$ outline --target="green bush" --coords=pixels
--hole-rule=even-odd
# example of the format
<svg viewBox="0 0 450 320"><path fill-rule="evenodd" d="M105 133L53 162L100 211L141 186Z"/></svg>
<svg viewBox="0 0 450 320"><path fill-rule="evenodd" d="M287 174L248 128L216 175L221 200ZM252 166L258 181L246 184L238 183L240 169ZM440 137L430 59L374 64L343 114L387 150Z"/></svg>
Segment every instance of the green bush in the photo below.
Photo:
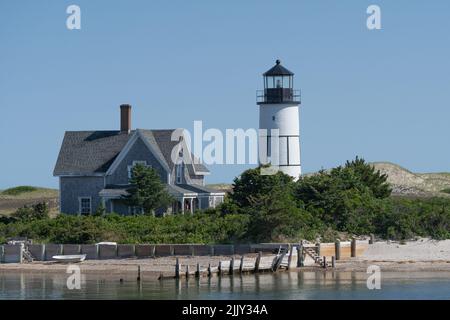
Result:
<svg viewBox="0 0 450 320"><path fill-rule="evenodd" d="M19 187L10 188L5 190L1 192L1 194L6 195L15 196L24 193L32 192L38 190L36 187L28 186L17 186Z"/></svg>
<svg viewBox="0 0 450 320"><path fill-rule="evenodd" d="M83 216L61 215L53 219L47 218L39 220L30 221L20 220L9 224L0 223L0 236L5 238L16 236L27 237L36 241L52 243L73 243L86 244L104 241L113 241L121 243L216 243L239 242L245 237L249 216L244 215L227 215L223 216L215 213L198 213L194 215L177 215L158 218L146 215L136 216L120 216L116 214L111 214L103 217L97 216Z"/></svg>

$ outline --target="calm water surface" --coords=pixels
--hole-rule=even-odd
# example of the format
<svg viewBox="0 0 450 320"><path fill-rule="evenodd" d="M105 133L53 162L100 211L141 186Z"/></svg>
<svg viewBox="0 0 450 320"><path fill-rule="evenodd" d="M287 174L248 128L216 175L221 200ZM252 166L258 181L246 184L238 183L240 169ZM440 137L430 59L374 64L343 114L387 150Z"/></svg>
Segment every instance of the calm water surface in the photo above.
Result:
<svg viewBox="0 0 450 320"><path fill-rule="evenodd" d="M132 278L120 282L118 277L99 275L82 275L81 290L69 290L66 285L68 274L16 273L0 273L0 299L211 299L215 300L238 299L389 299L450 299L450 272L436 272L428 273L422 272L408 273L400 272L382 273L381 290L368 290L366 284L367 274L359 272L328 272L297 272L251 275L228 277L230 276L175 281L171 279L162 281L145 279L139 284Z"/></svg>

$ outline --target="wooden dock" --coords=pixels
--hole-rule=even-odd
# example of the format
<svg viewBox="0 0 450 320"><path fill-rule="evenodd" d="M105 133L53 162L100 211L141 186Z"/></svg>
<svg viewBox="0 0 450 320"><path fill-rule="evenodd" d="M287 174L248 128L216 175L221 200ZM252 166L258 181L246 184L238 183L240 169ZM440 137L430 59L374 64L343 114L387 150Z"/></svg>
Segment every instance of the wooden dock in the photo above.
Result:
<svg viewBox="0 0 450 320"><path fill-rule="evenodd" d="M222 276L227 275L251 273L274 272L282 270L289 270L293 262L293 251L296 250L297 254L297 267L302 267L306 255L310 256L318 267L326 268L331 267L335 268L335 259L333 256L331 261L327 261L326 257L320 257L320 246L314 245L305 245L301 243L297 246L289 246L288 250L280 248L276 254L264 254L260 251L255 255L250 256L242 255L240 257L233 256L226 260L220 260L217 265L211 265L210 262L207 266L198 264L195 267L191 265L181 265L178 257L176 260L175 269L175 274L170 276L160 275L159 279L165 279L197 277L210 277L214 275Z"/></svg>
<svg viewBox="0 0 450 320"><path fill-rule="evenodd" d="M214 275L220 276L227 275L252 273L273 272L277 271L283 268L287 268L287 261L285 258L286 254L277 254L263 255L261 251L255 256L247 256L243 255L239 257L234 256L227 260L220 260L217 265L208 264L208 266L200 265L198 262L195 268L190 265L181 265L178 258L176 259L175 270L175 276L170 276L160 275L159 279L187 278L192 277L210 277Z"/></svg>

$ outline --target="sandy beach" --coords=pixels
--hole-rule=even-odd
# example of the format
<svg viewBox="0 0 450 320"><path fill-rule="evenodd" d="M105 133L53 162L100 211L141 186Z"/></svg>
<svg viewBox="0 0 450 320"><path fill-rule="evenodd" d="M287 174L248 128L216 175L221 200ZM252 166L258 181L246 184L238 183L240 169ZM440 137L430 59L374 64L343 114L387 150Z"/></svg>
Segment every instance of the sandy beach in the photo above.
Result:
<svg viewBox="0 0 450 320"><path fill-rule="evenodd" d="M374 244L368 246L368 248L360 257L340 261L337 265L337 269L342 270L365 271L369 265L378 265L382 270L389 271L450 271L450 240L445 240L439 241L423 238L415 241L400 242L392 241L375 242Z"/></svg>
<svg viewBox="0 0 450 320"><path fill-rule="evenodd" d="M377 242L369 247L361 256L337 261L335 271L357 271L366 272L368 265L378 265L382 270L389 271L450 271L450 240L438 241L427 239L420 239L416 241L408 241L404 243L389 241ZM81 272L103 274L112 276L135 277L140 265L142 277L157 278L162 274L166 276L173 276L176 257L167 257L136 259L87 260L79 264ZM0 272L55 272L60 273L66 271L68 265L49 261L44 262L0 264ZM230 260L230 256L179 256L179 260L184 269L187 264L192 272L198 262L202 269L206 269L208 265L217 266L221 260L225 261ZM308 263L302 270L324 270ZM246 257L254 259L254 255L246 255ZM240 255L235 255L236 260L240 259Z"/></svg>

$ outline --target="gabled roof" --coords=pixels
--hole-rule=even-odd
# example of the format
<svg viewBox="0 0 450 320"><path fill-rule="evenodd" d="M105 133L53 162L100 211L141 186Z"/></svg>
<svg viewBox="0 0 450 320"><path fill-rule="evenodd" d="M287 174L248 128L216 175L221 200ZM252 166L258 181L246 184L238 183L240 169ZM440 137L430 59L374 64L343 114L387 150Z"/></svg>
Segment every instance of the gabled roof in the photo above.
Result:
<svg viewBox="0 0 450 320"><path fill-rule="evenodd" d="M142 130L146 135L150 131L157 143L170 169L173 169L174 164L171 158L172 149L180 142L176 141L171 141L172 133L176 130L172 129L170 130ZM209 173L209 170L202 164L198 162L191 152L191 158L195 172L196 173Z"/></svg>
<svg viewBox="0 0 450 320"><path fill-rule="evenodd" d="M285 75L286 76L290 75L294 75L294 73L290 71L281 65L281 61L280 60L276 60L276 65L263 74L265 76L281 76Z"/></svg>
<svg viewBox="0 0 450 320"><path fill-rule="evenodd" d="M174 164L171 159L171 154L172 148L179 142L171 140L172 132L176 129L166 130L146 130L138 129L137 132L133 131L129 134L118 131L70 131L66 132L54 171L54 176L81 176L104 175L109 169L128 142L137 133L149 144L156 157L168 168L172 169ZM201 164L194 164L193 169L196 174L206 174L210 171Z"/></svg>
<svg viewBox="0 0 450 320"><path fill-rule="evenodd" d="M133 134L122 133L119 131L67 131L65 134L54 171L54 176L67 175L100 175L104 174Z"/></svg>

